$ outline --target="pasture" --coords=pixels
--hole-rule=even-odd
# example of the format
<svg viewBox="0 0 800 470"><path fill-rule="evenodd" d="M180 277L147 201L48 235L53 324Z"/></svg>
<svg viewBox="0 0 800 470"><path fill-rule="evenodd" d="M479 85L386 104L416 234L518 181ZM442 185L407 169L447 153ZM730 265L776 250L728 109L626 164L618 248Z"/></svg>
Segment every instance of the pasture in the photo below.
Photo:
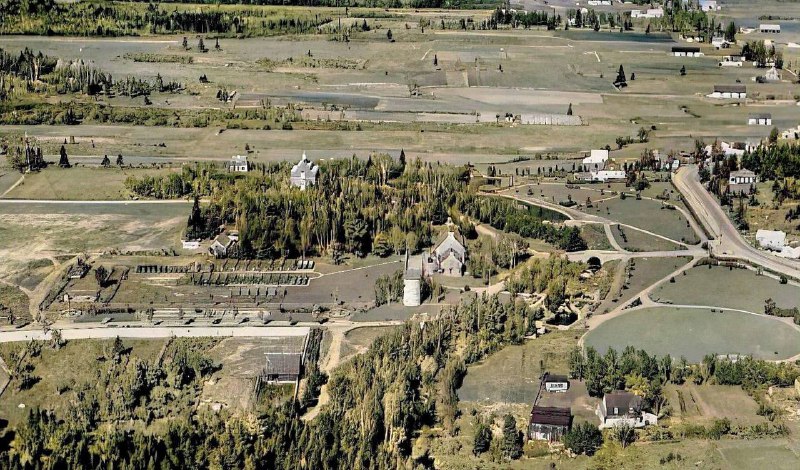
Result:
<svg viewBox="0 0 800 470"><path fill-rule="evenodd" d="M760 275L751 270L708 265L691 268L681 275L675 277L675 282L664 282L652 292L651 298L657 302L685 305L698 305L740 309L756 313L763 313L765 300L769 298L773 299L779 308L792 308L800 306L800 287L788 284L780 284L778 280L771 277Z"/></svg>
<svg viewBox="0 0 800 470"><path fill-rule="evenodd" d="M628 346L646 350L652 354L662 355L669 354L675 357L685 356L690 362L698 362L707 354L730 354L751 355L758 359L778 360L790 358L800 353L800 329L776 318L727 310L713 312L709 309L668 307L651 307L627 312L603 322L588 332L584 338L584 345L594 347L603 354L610 346L620 351Z"/></svg>

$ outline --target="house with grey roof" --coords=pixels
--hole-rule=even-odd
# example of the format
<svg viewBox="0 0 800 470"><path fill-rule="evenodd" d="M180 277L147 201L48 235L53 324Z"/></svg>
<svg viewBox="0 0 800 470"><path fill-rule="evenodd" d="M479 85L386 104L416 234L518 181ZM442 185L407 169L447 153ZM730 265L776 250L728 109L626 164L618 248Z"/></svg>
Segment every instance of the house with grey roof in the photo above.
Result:
<svg viewBox="0 0 800 470"><path fill-rule="evenodd" d="M250 166L247 159L247 156L241 155L234 155L228 163L227 168L228 172L242 172L246 173L250 170Z"/></svg>
<svg viewBox="0 0 800 470"><path fill-rule="evenodd" d="M304 151L301 160L291 168L290 181L292 185L304 190L309 186L316 184L316 181L319 170L319 166L308 159Z"/></svg>
<svg viewBox="0 0 800 470"><path fill-rule="evenodd" d="M709 96L710 98L725 99L743 99L747 97L746 85L736 84L734 85L715 85L713 91Z"/></svg>
<svg viewBox="0 0 800 470"><path fill-rule="evenodd" d="M467 252L464 239L461 235L452 229L448 229L446 236L435 247L428 255L426 260L427 264L425 271L431 273L439 273L444 275L458 277L463 276L465 268Z"/></svg>
<svg viewBox="0 0 800 470"><path fill-rule="evenodd" d="M596 413L601 420L600 429L611 428L618 425L626 424L635 428L639 428L657 424L657 416L653 414L643 411L643 398L637 395L626 391L615 391L604 395L602 402L598 406Z"/></svg>
<svg viewBox="0 0 800 470"><path fill-rule="evenodd" d="M768 125L766 126L772 125L772 117L770 113L758 113L756 114L750 114L748 117L748 125Z"/></svg>

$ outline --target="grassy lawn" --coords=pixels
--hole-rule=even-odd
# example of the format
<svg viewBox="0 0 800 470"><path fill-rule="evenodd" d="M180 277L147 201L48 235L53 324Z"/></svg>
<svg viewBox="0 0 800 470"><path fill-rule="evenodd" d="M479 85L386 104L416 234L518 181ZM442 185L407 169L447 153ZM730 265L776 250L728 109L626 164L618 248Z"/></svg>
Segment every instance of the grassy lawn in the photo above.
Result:
<svg viewBox="0 0 800 470"><path fill-rule="evenodd" d="M747 354L757 358L774 360L785 359L800 353L800 331L795 327L775 318L732 311L714 312L704 309L669 307L655 307L628 312L604 322L585 335L585 345L594 347L603 354L610 346L620 351L629 345L659 355L669 354L675 357L685 356L690 362L699 362L705 354Z"/></svg>
<svg viewBox="0 0 800 470"><path fill-rule="evenodd" d="M30 319L29 300L27 296L19 289L8 285L0 284L0 316L4 317L4 321L8 318L9 312L20 321Z"/></svg>
<svg viewBox="0 0 800 470"><path fill-rule="evenodd" d="M581 227L581 235L586 242L590 250L610 250L612 247L605 232L605 230L602 224L588 224Z"/></svg>
<svg viewBox="0 0 800 470"><path fill-rule="evenodd" d="M598 311L602 313L606 310L611 310L618 304L624 303L638 295L642 290L665 277L690 261L690 257L679 257L675 258L641 258L630 260L631 265L629 273L630 277L623 277L623 284L620 290L615 291L613 288L608 297L610 301L603 304ZM619 269L624 269L624 266L620 266Z"/></svg>
<svg viewBox="0 0 800 470"><path fill-rule="evenodd" d="M612 233L620 246L629 251L635 252L654 251L671 251L684 249L682 246L664 239L627 227L623 227L615 224L612 228Z"/></svg>
<svg viewBox="0 0 800 470"><path fill-rule="evenodd" d="M676 241L683 241L690 244L698 243L699 239L692 229L683 215L676 210L663 209L661 202L643 199L637 200L631 196L624 200L616 197L595 204L588 212L611 219L618 222L629 225L661 235Z"/></svg>
<svg viewBox="0 0 800 470"><path fill-rule="evenodd" d="M0 401L0 415L9 420L12 424L18 422L26 416L30 407L37 406L52 408L57 410L66 405L73 395L69 393L58 394L57 386L81 384L94 381L97 369L103 367L103 363L97 359L103 356L104 348L114 340L81 340L79 341L70 341L60 350L56 351L46 344L43 348L40 356L31 359L34 366L33 374L41 379L28 390L15 391L15 383L11 383ZM162 339L154 340L136 340L124 339L124 345L131 349L131 355L148 361L154 360L166 341ZM26 347L20 343L5 343L0 346L0 352L7 361L10 351ZM20 404L26 405L20 408Z"/></svg>
<svg viewBox="0 0 800 470"><path fill-rule="evenodd" d="M740 386L714 385L697 385L690 383L679 385L670 384L665 387L665 395L668 401L671 412L670 421L698 423L707 424L718 418L729 418L734 425L747 426L764 422L765 418L757 414L758 406L754 399L747 394Z"/></svg>
<svg viewBox="0 0 800 470"><path fill-rule="evenodd" d="M755 271L717 266L699 266L686 271L685 275L675 277L675 283L665 282L654 290L651 297L658 302L686 305L704 305L740 309L763 314L764 301L771 297L779 308L795 308L800 298L800 287L787 284L780 284L778 280L765 276L759 276Z"/></svg>
<svg viewBox="0 0 800 470"><path fill-rule="evenodd" d="M540 374L540 361L544 361L545 369L557 373L566 373L568 369L566 360L568 353L577 343L577 333L568 331L556 331L535 339L527 340L524 344L508 346L490 356L479 363L469 366L467 374L458 393L460 400L465 402L490 403L532 403L537 391Z"/></svg>

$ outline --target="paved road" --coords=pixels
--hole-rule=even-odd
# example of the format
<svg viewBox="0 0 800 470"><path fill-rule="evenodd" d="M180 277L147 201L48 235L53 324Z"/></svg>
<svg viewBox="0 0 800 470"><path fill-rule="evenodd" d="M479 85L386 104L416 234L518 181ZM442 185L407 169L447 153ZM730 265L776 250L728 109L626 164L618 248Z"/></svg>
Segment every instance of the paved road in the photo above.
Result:
<svg viewBox="0 0 800 470"><path fill-rule="evenodd" d="M702 223L715 239L709 242L713 253L719 256L735 258L748 261L754 263L772 271L796 278L800 278L800 262L782 258L768 254L753 247L744 239L714 198L703 186L699 180L698 170L695 165L680 167L673 179L674 184L683 195L686 203L690 206Z"/></svg>
<svg viewBox="0 0 800 470"><path fill-rule="evenodd" d="M309 327L304 326L236 327L122 327L115 326L107 327L97 325L91 328L84 328L76 327L80 324L72 324L61 329L62 337L67 340L84 339L111 339L116 337L145 339L166 338L174 336L179 337L270 337L303 336L309 333ZM0 343L36 340L49 340L51 333L45 333L42 328L35 330L17 330L0 332Z"/></svg>

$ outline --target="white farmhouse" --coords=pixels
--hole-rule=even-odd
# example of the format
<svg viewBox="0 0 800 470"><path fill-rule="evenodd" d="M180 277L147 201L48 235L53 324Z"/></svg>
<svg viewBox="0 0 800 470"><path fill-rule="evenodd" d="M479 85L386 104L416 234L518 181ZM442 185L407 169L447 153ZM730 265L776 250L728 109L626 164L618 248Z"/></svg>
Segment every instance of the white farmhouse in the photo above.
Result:
<svg viewBox="0 0 800 470"><path fill-rule="evenodd" d="M757 182L757 178L754 172L746 169L730 172L729 180L729 184L744 184L748 185L753 184Z"/></svg>
<svg viewBox="0 0 800 470"><path fill-rule="evenodd" d="M601 421L599 428L602 429L612 428L615 426L625 424L635 428L639 428L657 424L657 416L643 411L643 398L630 392L620 391L616 391L604 395L602 402L598 406L596 413Z"/></svg>
<svg viewBox="0 0 800 470"><path fill-rule="evenodd" d="M672 55L679 57L700 57L704 55L701 51L699 47L683 46L676 46L672 48Z"/></svg>
<svg viewBox="0 0 800 470"><path fill-rule="evenodd" d="M708 12L717 11L721 9L716 0L700 0L699 4L701 11Z"/></svg>
<svg viewBox="0 0 800 470"><path fill-rule="evenodd" d="M778 24L760 24L759 29L760 33L766 33L779 34L781 31L781 26Z"/></svg>
<svg viewBox="0 0 800 470"><path fill-rule="evenodd" d="M319 166L309 160L304 152L300 161L292 167L290 175L290 181L292 185L304 190L309 186L316 184L316 180L319 169Z"/></svg>

